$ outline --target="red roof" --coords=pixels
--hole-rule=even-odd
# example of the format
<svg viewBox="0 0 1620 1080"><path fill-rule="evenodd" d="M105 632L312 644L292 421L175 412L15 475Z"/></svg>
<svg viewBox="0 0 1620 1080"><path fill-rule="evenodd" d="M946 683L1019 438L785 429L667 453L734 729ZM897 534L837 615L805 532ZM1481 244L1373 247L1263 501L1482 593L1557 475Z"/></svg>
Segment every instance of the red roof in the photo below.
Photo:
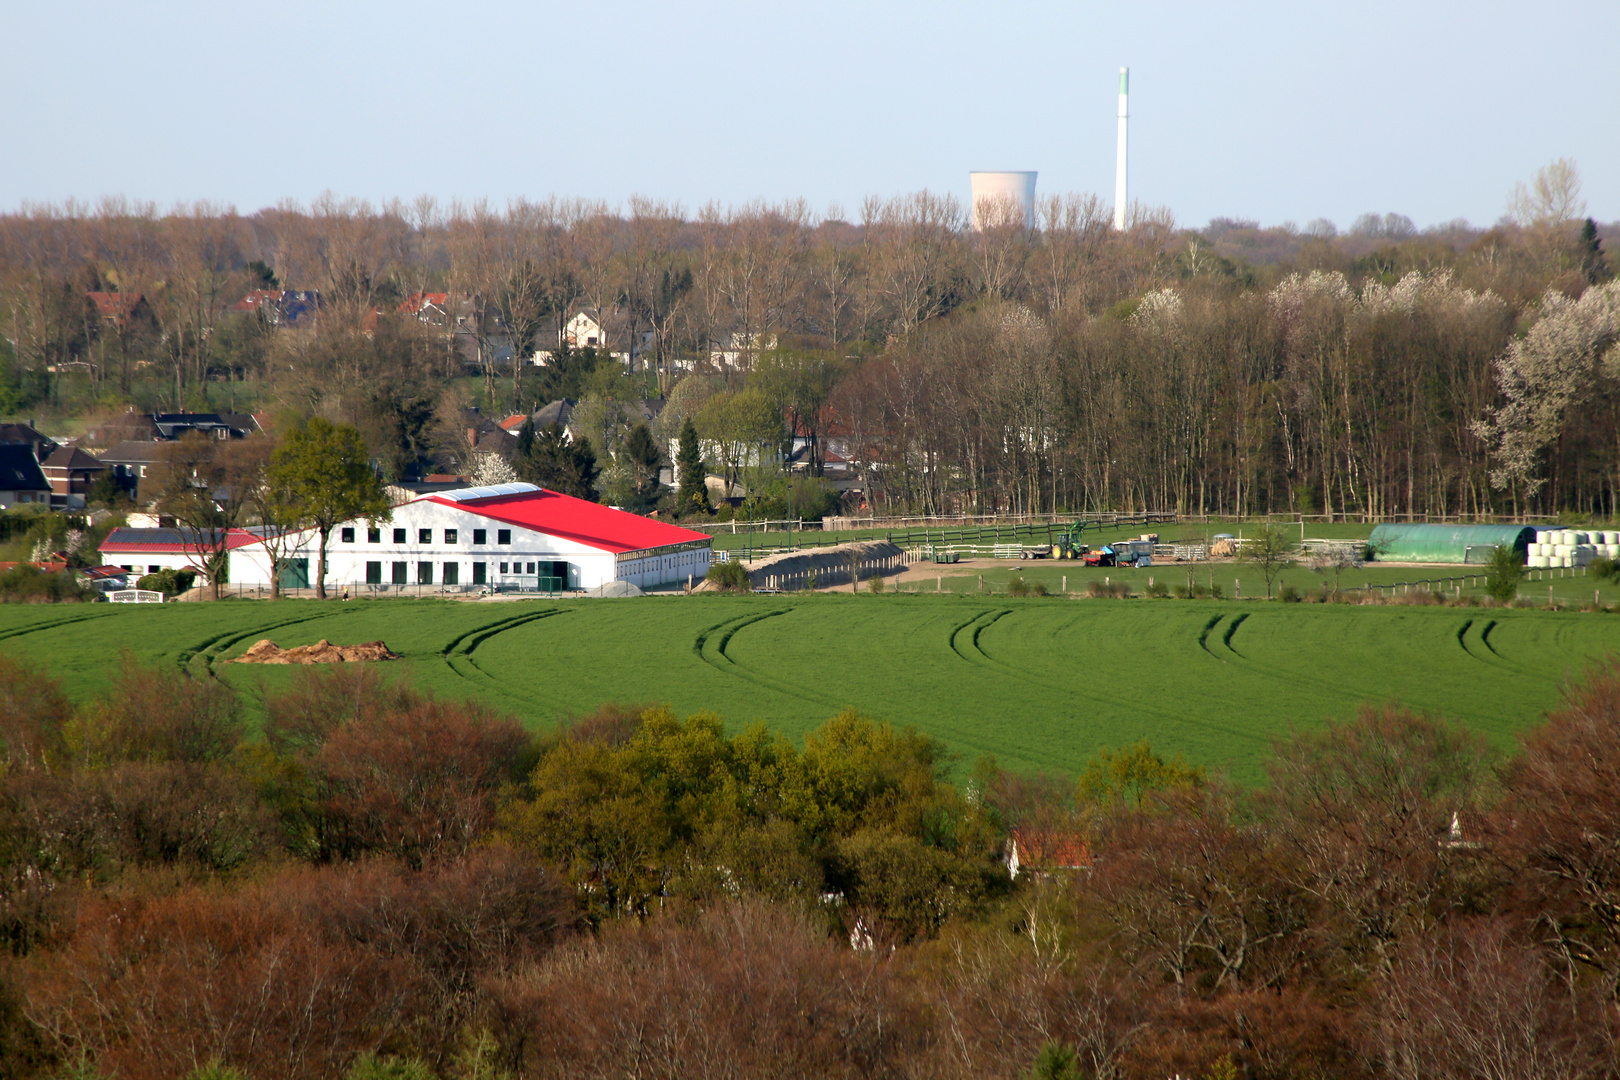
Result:
<svg viewBox="0 0 1620 1080"><path fill-rule="evenodd" d="M538 491L458 501L433 494L420 501L429 501L617 554L709 540L709 535L543 489Z"/></svg>
<svg viewBox="0 0 1620 1080"><path fill-rule="evenodd" d="M510 432L514 432L520 429L524 423L530 419L529 414L514 414L501 421L499 425L502 429Z"/></svg>
<svg viewBox="0 0 1620 1080"><path fill-rule="evenodd" d="M1077 833L1062 830L1031 828L1013 830L1011 836L1017 847L1020 863L1033 867L1066 868L1086 867L1092 863L1092 855L1087 840Z"/></svg>
<svg viewBox="0 0 1620 1080"><path fill-rule="evenodd" d="M88 295L101 317L111 319L121 324L130 315L143 299L143 294L139 293L126 294L118 292L90 291Z"/></svg>
<svg viewBox="0 0 1620 1080"><path fill-rule="evenodd" d="M413 294L399 305L399 311L409 314L418 314L424 306L432 305L443 308L448 304L449 296L448 292L442 293L425 292Z"/></svg>
<svg viewBox="0 0 1620 1080"><path fill-rule="evenodd" d="M183 535L179 529L150 529L114 528L97 550L104 556L115 554L171 554L184 555L195 554L200 550L196 540ZM227 535L226 550L234 550L261 541L259 536L245 529L231 529Z"/></svg>
<svg viewBox="0 0 1620 1080"><path fill-rule="evenodd" d="M272 307L280 303L282 296L282 290L253 290L246 294L243 299L234 304L228 306L227 311L248 312L256 311L263 307Z"/></svg>

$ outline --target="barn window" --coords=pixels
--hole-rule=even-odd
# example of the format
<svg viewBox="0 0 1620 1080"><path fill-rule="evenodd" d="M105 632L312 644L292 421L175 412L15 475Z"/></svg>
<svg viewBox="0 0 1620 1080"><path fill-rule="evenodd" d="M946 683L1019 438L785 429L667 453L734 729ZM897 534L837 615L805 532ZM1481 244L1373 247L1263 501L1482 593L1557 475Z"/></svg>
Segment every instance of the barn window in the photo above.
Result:
<svg viewBox="0 0 1620 1080"><path fill-rule="evenodd" d="M458 542L458 530L454 529L446 529L444 532L444 542L447 544L454 544Z"/></svg>
<svg viewBox="0 0 1620 1080"><path fill-rule="evenodd" d="M393 543L398 544L402 544L406 543L407 537L407 530L403 528L395 528L393 531Z"/></svg>
<svg viewBox="0 0 1620 1080"><path fill-rule="evenodd" d="M472 565L472 583L476 585L482 585L486 583L486 563L482 562L474 562Z"/></svg>
<svg viewBox="0 0 1620 1080"><path fill-rule="evenodd" d="M382 563L379 561L369 561L365 563L366 573L366 580L367 585L382 584Z"/></svg>
<svg viewBox="0 0 1620 1080"><path fill-rule="evenodd" d="M340 533L340 543L351 544L355 542L355 529L352 527L343 527Z"/></svg>
<svg viewBox="0 0 1620 1080"><path fill-rule="evenodd" d="M432 529L427 528L422 528L418 530L418 543L423 544L431 544Z"/></svg>
<svg viewBox="0 0 1620 1080"><path fill-rule="evenodd" d="M447 562L443 564L442 579L442 583L446 585L455 585L459 584L459 563L453 562Z"/></svg>
<svg viewBox="0 0 1620 1080"><path fill-rule="evenodd" d="M511 542L511 529L499 529L497 532L497 540L498 544L509 545Z"/></svg>
<svg viewBox="0 0 1620 1080"><path fill-rule="evenodd" d="M408 563L401 561L394 561L391 568L392 583L402 585L407 583Z"/></svg>
<svg viewBox="0 0 1620 1080"><path fill-rule="evenodd" d="M368 528L368 543L380 543L381 532L380 528Z"/></svg>
<svg viewBox="0 0 1620 1080"><path fill-rule="evenodd" d="M473 544L478 545L483 545L487 543L487 530L483 529L473 529Z"/></svg>
<svg viewBox="0 0 1620 1080"><path fill-rule="evenodd" d="M433 562L422 561L418 563L418 584L433 584Z"/></svg>
<svg viewBox="0 0 1620 1080"><path fill-rule="evenodd" d="M527 568L526 573L531 574L535 574L535 564L532 562L527 563Z"/></svg>
<svg viewBox="0 0 1620 1080"><path fill-rule="evenodd" d="M499 573L503 575L507 574L509 565L506 561L499 563Z"/></svg>

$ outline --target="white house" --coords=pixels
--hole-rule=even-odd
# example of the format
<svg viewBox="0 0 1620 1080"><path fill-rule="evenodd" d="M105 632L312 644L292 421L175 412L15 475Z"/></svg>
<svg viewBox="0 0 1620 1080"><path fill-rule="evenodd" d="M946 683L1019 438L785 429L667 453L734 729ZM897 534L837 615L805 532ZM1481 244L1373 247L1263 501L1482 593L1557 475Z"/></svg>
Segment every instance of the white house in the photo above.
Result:
<svg viewBox="0 0 1620 1080"><path fill-rule="evenodd" d="M387 592L390 588L432 586L448 591L469 591L485 587L505 591L590 589L618 580L644 587L679 584L706 575L711 559L710 536L522 483L437 491L395 508L389 522L350 521L335 527L328 543L328 589L349 586L354 592ZM261 542L232 546L230 580L234 585L269 586L270 554ZM318 561L319 536L310 530L294 538L284 556L283 585L307 585Z"/></svg>

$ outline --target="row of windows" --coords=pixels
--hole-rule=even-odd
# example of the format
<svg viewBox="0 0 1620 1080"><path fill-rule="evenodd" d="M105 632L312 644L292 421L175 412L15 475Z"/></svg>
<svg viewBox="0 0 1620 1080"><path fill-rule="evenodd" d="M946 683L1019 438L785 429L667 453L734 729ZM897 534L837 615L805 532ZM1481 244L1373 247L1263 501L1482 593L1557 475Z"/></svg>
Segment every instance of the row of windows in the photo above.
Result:
<svg viewBox="0 0 1620 1080"><path fill-rule="evenodd" d="M502 562L498 564L500 574L537 574L560 577L566 581L568 565L564 562ZM459 585L460 563L444 561L441 565L439 584ZM410 563L405 561L393 561L390 567L392 584L409 584ZM429 561L418 561L416 565L416 584L434 584L435 563ZM366 584L383 584L383 562L369 561L365 563ZM471 567L471 584L478 585L487 584L487 562L472 562Z"/></svg>
<svg viewBox="0 0 1620 1080"><path fill-rule="evenodd" d="M340 531L340 542L346 544L356 543L357 530L353 527L342 527ZM408 528L392 528L392 541L395 545L408 543ZM420 527L417 531L417 544L429 544L433 543L433 529ZM459 543L459 529L443 529L443 541L446 545ZM473 529L472 534L472 545L484 545L488 543L486 529ZM511 545L511 529L498 529L496 543L500 545ZM381 543L381 528L367 528L367 543Z"/></svg>

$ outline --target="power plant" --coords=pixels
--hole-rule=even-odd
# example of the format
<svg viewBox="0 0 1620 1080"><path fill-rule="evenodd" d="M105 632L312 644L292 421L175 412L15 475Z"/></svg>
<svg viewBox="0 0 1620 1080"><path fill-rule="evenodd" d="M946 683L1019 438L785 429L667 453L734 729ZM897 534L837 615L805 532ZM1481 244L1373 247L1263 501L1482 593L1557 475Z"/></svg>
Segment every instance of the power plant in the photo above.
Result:
<svg viewBox="0 0 1620 1080"><path fill-rule="evenodd" d="M1127 199L1127 170L1128 68L1122 67L1119 72L1118 119L1115 195L1113 225L1116 230L1126 229Z"/></svg>
<svg viewBox="0 0 1620 1080"><path fill-rule="evenodd" d="M1025 228L1033 228L1035 223L1035 191L1037 171L977 171L970 173L972 203L971 212L971 226L977 232L989 225L1004 225L1020 218Z"/></svg>
<svg viewBox="0 0 1620 1080"><path fill-rule="evenodd" d="M1033 171L970 171L971 195L971 226L974 231L981 231L988 226L1007 225L1021 218L1024 227L1033 229L1035 225L1035 191L1037 172ZM1115 196L1114 200L1113 227L1121 232L1127 228L1128 198L1127 174L1128 154L1128 89L1129 69L1122 66L1119 70Z"/></svg>

